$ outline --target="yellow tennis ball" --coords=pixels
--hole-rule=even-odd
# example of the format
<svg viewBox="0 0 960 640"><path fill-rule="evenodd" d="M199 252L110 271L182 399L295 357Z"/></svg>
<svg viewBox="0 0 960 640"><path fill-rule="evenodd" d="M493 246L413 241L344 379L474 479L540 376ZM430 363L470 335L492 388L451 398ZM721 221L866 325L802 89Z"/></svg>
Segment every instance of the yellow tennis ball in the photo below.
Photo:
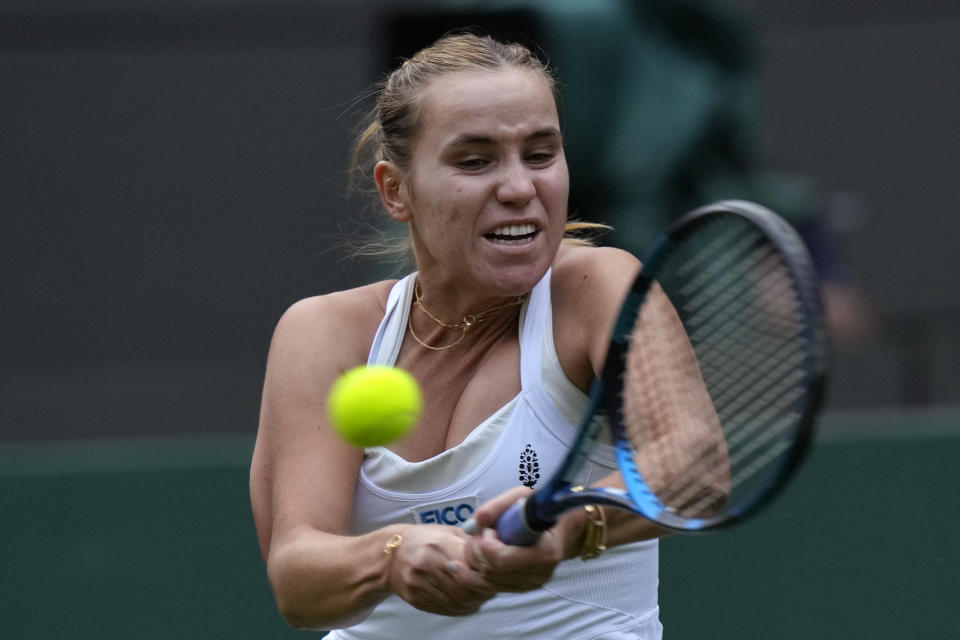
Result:
<svg viewBox="0 0 960 640"><path fill-rule="evenodd" d="M418 423L422 410L422 396L418 383L408 372L390 366L361 366L347 371L334 382L328 397L327 411L332 426L347 442L358 447L382 446L407 434Z"/></svg>

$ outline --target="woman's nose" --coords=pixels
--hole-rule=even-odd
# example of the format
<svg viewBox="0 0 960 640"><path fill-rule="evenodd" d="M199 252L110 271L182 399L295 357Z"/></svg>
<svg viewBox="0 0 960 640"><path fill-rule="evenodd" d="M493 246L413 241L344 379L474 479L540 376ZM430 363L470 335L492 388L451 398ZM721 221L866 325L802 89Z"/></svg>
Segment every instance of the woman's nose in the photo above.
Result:
<svg viewBox="0 0 960 640"><path fill-rule="evenodd" d="M520 163L512 163L504 169L503 174L497 189L497 198L501 203L513 206L523 206L536 196L536 189L528 169Z"/></svg>

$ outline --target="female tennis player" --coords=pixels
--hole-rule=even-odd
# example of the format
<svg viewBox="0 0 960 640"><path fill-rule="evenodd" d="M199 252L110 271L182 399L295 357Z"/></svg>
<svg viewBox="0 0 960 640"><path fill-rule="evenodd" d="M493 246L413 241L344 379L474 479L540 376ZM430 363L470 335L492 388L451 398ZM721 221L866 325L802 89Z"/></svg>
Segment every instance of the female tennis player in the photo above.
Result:
<svg viewBox="0 0 960 640"><path fill-rule="evenodd" d="M478 637L655 639L662 635L657 596L659 527L632 513L589 506L568 511L531 547L505 545L490 528L507 507L548 478L573 442L591 382L602 365L616 311L639 266L632 254L572 240L567 215L569 180L552 76L526 48L468 34L444 37L394 70L382 85L369 125L354 149L361 169L373 180L387 216L408 228L414 269L407 277L306 299L294 304L280 319L270 346L259 429L250 478L252 505L261 547L279 609L291 626L333 630L330 639ZM325 417L325 396L338 374L363 363L394 365L414 374L424 391L424 416L416 431L386 447L354 449L334 434ZM583 484L617 486L613 448L601 444L584 466ZM484 528L482 535L469 536L457 525L472 518Z"/></svg>

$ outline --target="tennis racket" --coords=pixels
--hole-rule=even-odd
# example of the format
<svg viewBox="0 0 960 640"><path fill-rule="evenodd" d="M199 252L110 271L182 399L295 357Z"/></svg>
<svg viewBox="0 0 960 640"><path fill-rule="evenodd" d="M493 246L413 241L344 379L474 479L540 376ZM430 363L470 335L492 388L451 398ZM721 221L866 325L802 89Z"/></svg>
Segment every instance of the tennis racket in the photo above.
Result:
<svg viewBox="0 0 960 640"><path fill-rule="evenodd" d="M695 210L673 224L651 247L616 319L603 370L592 386L588 407L576 441L559 469L545 486L509 508L496 524L499 538L509 544L530 545L566 510L584 504L598 504L631 510L667 528L680 531L708 530L742 521L766 504L790 480L810 443L825 387L827 347L815 270L799 235L782 219L764 207L745 201L723 201ZM577 487L576 476L602 431L610 430L625 489Z"/></svg>

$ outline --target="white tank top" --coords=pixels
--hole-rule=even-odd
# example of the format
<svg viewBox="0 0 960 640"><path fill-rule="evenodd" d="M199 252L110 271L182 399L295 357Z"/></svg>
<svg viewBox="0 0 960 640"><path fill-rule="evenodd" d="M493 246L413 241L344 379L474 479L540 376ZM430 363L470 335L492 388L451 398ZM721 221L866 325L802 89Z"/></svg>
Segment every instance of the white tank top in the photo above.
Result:
<svg viewBox="0 0 960 640"><path fill-rule="evenodd" d="M458 526L469 517L477 505L520 483L537 489L553 473L574 441L577 421L588 399L562 372L553 341L549 270L532 292L520 313L521 393L477 427L462 443L432 458L409 463L384 447L367 448L356 487L352 528L356 535L395 523L431 523ZM448 617L421 612L395 595L386 599L360 624L331 632L329 640L479 638L660 640L662 634L657 605L658 568L658 542L653 540L612 547L599 557L585 562L576 558L559 564L547 586L527 593L500 593L469 617ZM384 318L375 337L367 364L394 364L402 341L412 300L414 273L396 283L389 296ZM578 482L588 485L616 469L611 445L600 443L587 461Z"/></svg>

